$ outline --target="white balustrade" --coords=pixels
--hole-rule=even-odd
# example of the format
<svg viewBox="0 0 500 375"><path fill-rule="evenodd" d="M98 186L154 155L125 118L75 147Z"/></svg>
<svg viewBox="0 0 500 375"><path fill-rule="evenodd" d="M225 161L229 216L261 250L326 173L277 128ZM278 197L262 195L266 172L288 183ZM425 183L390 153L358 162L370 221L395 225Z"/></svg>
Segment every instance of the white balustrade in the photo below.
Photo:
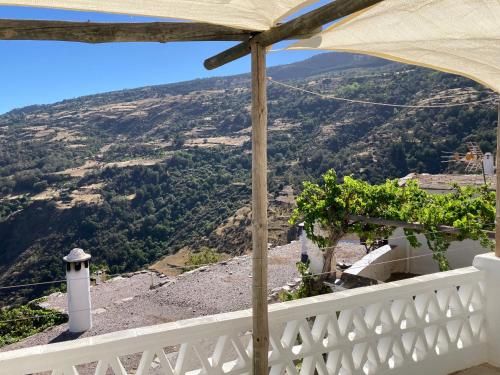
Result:
<svg viewBox="0 0 500 375"><path fill-rule="evenodd" d="M440 375L472 366L487 361L487 345L484 309L484 289L485 271L470 267L452 271L423 276L396 282L349 290L337 293L271 305L269 309L270 330L270 374L332 374L417 374ZM203 374L251 374L251 310L247 310L116 332L100 336L0 353L0 373L10 375L31 374L46 371L51 375L104 374Z"/></svg>

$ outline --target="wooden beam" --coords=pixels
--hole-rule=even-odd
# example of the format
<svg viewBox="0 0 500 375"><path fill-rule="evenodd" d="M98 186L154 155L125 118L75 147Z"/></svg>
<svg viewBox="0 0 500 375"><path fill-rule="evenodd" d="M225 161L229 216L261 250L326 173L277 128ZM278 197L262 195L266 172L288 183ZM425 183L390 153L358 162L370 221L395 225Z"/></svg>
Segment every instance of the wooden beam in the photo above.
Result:
<svg viewBox="0 0 500 375"><path fill-rule="evenodd" d="M382 1L383 0L337 0L271 29L257 34L252 39L263 47L267 47L278 42L291 38L304 32L304 30L312 30L321 27L326 24L352 14ZM250 42L246 41L231 48L215 56L205 60L204 66L208 69L214 69L249 54L250 52Z"/></svg>
<svg viewBox="0 0 500 375"><path fill-rule="evenodd" d="M268 375L268 357L269 343L267 295L268 297L267 276L268 215L267 160L267 118L266 67L266 48L252 41L251 45L252 55L251 63L252 91L252 223L253 274L252 281L253 331L253 375Z"/></svg>
<svg viewBox="0 0 500 375"><path fill-rule="evenodd" d="M499 168L500 162L500 100L498 106L498 112L497 135L496 158L496 218L495 231L496 235L495 236L495 253L496 257L500 257L500 172Z"/></svg>
<svg viewBox="0 0 500 375"><path fill-rule="evenodd" d="M349 215L349 220L353 222L359 222L383 226L398 227L415 230L416 231L425 231L425 225L418 223L410 223L402 221L368 217L364 216L356 215ZM460 230L454 227L443 225L439 225L437 228L439 231L451 234L460 234ZM488 237L491 239L495 239L495 233L493 232L487 231Z"/></svg>
<svg viewBox="0 0 500 375"><path fill-rule="evenodd" d="M178 22L123 23L103 23L81 22L22 20L8 20L2 19L0 23L0 40L39 40L93 43L122 42L155 42L198 41L241 41L248 40L254 32L234 28L204 23Z"/></svg>
<svg viewBox="0 0 500 375"><path fill-rule="evenodd" d="M37 40L94 43L123 42L161 42L159 43L186 41L247 41L256 33L253 31L236 29L229 27L203 23L169 22L135 23L102 23L80 22L21 20L10 20L0 19L0 40ZM298 36L299 39L306 39L311 37L322 29L308 30Z"/></svg>

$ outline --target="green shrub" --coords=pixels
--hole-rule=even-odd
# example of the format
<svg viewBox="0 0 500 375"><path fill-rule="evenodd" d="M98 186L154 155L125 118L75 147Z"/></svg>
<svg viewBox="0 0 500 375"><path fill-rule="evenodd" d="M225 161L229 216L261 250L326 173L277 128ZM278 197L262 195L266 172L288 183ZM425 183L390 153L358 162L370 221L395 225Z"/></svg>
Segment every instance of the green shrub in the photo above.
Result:
<svg viewBox="0 0 500 375"><path fill-rule="evenodd" d="M67 316L56 311L42 308L31 303L29 304L14 308L7 308L0 311L0 347L14 343L44 330L55 325L61 324L67 321Z"/></svg>
<svg viewBox="0 0 500 375"><path fill-rule="evenodd" d="M321 286L318 288L318 277L314 276L309 270L310 261L305 262L299 261L296 265L301 277L301 281L297 289L293 291L287 292L282 292L279 296L281 302L310 297L322 294L326 294L331 292L330 288L329 288L321 282Z"/></svg>
<svg viewBox="0 0 500 375"><path fill-rule="evenodd" d="M223 256L215 251L215 250L204 247L198 252L194 253L190 253L186 262L187 269L193 269L205 265L220 262Z"/></svg>

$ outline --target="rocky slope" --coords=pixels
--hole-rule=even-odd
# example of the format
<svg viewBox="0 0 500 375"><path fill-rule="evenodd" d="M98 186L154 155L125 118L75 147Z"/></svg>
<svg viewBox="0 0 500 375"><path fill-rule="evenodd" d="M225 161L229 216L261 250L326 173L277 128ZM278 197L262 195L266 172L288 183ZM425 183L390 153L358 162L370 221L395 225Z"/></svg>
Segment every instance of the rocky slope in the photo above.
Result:
<svg viewBox="0 0 500 375"><path fill-rule="evenodd" d="M53 280L64 276L60 259L73 247L81 247L92 253L95 265L109 267L112 274L140 269L184 247L208 246L225 252L241 254L249 249L250 151L250 85L248 74L148 87L77 98L50 105L26 107L0 116L0 286ZM299 190L301 181L318 177L329 168L335 168L342 175L351 174L375 182L390 177L400 177L410 172L439 172L446 167L439 162L442 151L464 151L466 140L479 142L484 151L493 151L495 146L496 108L493 103L436 109L399 108L352 104L323 98L269 83L269 180L273 244L286 243L290 227L286 224L291 208L284 195ZM459 77L401 65L367 57L339 54L324 54L302 62L269 69L269 74L274 79L313 91L349 98L390 103L418 105L440 102L460 103L487 98L490 93L475 83ZM47 291L45 286L3 290L0 297L4 304L21 302Z"/></svg>

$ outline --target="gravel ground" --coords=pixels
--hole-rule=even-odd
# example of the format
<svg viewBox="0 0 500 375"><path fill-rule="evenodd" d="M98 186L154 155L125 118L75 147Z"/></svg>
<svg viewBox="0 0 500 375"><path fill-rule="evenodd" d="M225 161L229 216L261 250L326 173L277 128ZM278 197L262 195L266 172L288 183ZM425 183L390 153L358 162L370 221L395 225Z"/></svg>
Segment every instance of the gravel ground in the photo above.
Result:
<svg viewBox="0 0 500 375"><path fill-rule="evenodd" d="M177 277L161 277L157 274L147 271L136 273L129 277L118 277L96 286L91 287L93 326L91 330L79 335L69 334L67 323L49 329L15 344L0 348L0 351L5 351L103 334L116 331L202 316L244 309L251 307L252 262L251 255L245 255L183 274ZM284 286L298 278L296 264L300 254L300 245L297 241L286 245L269 250L268 271L268 292ZM365 254L362 246L344 241L339 247L337 254L338 260L353 263ZM66 313L67 306L65 293L56 293L49 296L43 305ZM79 369L81 374L93 373L93 367ZM123 362L135 362L139 359L131 357ZM155 288L151 289L152 277Z"/></svg>
<svg viewBox="0 0 500 375"><path fill-rule="evenodd" d="M251 288L252 280L251 255L246 255L187 273L174 278L159 278L156 274L149 272L140 273L128 278L118 277L100 285L91 287L91 294L93 314L93 328L78 337L93 336L126 329L158 324L173 321L249 308L251 304ZM300 245L296 241L285 246L273 248L269 251L268 282L269 291L275 288L284 286L299 276L294 263L299 259ZM2 351L45 344L73 338L67 332L67 324L62 324L26 339L20 342L0 349ZM56 293L48 297L44 305L66 313L66 293ZM152 274L156 283L170 281L155 289L150 289Z"/></svg>

